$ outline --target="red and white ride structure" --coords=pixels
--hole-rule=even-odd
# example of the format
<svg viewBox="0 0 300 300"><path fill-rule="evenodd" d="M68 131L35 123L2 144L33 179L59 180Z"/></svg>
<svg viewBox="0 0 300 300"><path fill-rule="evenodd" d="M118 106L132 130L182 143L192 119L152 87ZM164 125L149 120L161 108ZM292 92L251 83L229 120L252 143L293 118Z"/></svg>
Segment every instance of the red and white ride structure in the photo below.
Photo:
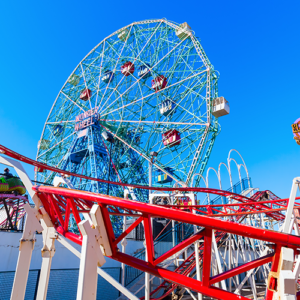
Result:
<svg viewBox="0 0 300 300"><path fill-rule="evenodd" d="M42 265L37 295L37 299L46 299L51 264L55 251L55 241L59 242L80 258L80 266L77 295L77 299L96 299L98 273L106 279L126 297L130 299L139 299L131 291L105 273L101 268L108 257L146 273L145 299L181 299L186 292L193 299L265 299L300 299L298 288L298 281L300 270L300 234L298 221L300 205L296 197L300 182L300 177L293 179L290 197L286 199L280 199L269 191L256 192L252 189L240 194L220 189L184 187L164 188L155 188L157 194L150 194L150 203L143 203L132 200L121 198L66 188L59 187L60 183L68 185L68 174L91 180L107 182L105 180L93 178L64 171L27 158L0 145L0 163L14 168L24 184L36 207L24 202L24 208L27 214L19 253L11 299L24 299L31 256L35 240L34 235L35 231L43 233ZM194 233L163 253L156 254L152 228L153 219L163 218L173 222L193 225ZM141 223L144 225L146 254L144 260L124 253L126 236ZM56 186L34 186L22 166L22 162L60 174L60 181ZM123 234L115 236L111 220L113 215L133 218L134 222L128 227L124 226ZM227 199L227 204L198 204L195 195L199 193L218 195ZM174 200L165 204L156 204L155 199L164 195L168 199L167 191L172 192ZM111 184L123 185L128 193L139 188L154 190L150 187L109 182ZM69 231L69 222L72 215L80 231L78 234ZM162 284L151 290L150 283L155 278L159 278ZM69 240L81 245L81 252L77 251L68 241ZM182 196L189 197L190 201L185 203L178 201ZM218 171L214 170L221 185L220 174L220 165ZM202 178L208 187L208 177ZM241 168L245 164L237 165L239 172ZM229 156L229 174L231 178ZM241 281L240 274L244 276ZM175 269L170 267L172 263Z"/></svg>

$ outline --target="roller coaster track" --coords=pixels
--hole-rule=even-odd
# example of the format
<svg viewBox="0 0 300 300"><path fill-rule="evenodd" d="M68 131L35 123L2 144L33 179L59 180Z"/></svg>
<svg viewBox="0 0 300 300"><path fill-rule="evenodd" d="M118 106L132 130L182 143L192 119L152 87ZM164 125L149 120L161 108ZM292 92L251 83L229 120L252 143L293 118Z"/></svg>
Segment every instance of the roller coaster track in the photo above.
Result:
<svg viewBox="0 0 300 300"><path fill-rule="evenodd" d="M272 270L277 268L281 246L291 248L300 246L300 237L295 236L253 227L242 224L196 214L181 210L127 200L110 196L68 189L42 186L32 187L37 193L42 202L44 207L51 219L57 231L69 239L79 244L82 242L82 237L68 231L67 226L66 216L70 215L71 208L77 223L82 222L78 214L82 212L89 212L91 205L96 203L100 206L103 216L112 252L111 258L136 268L142 271L164 279L169 282L175 283L180 286L184 286L208 296L219 299L248 299L212 286L213 284L262 265L266 263L272 262ZM263 257L213 277L210 277L210 272L212 241L212 230L234 234L267 242L274 243L275 251L269 255ZM162 217L185 223L196 225L205 229L188 238L159 257L155 259L151 223L151 218ZM201 245L202 249L202 259L203 277L201 282L187 276L191 268L187 268L182 267L183 273L178 273L158 266L164 261L203 237L205 242ZM138 225L143 221L144 223L148 262L143 261L127 254L120 252L117 246L120 241ZM135 214L137 220L126 230L119 237L115 237L110 218L111 211L108 209L112 207L117 208L120 213L123 209L123 216L128 211L130 215ZM261 213L264 207L257 211ZM188 265L188 261L184 263ZM263 210L268 212L268 209Z"/></svg>
<svg viewBox="0 0 300 300"><path fill-rule="evenodd" d="M129 187L148 190L154 190L154 187L145 186L141 185L135 185L126 183L109 181L107 180L96 178L74 173L54 167L45 164L26 157L5 147L2 145L0 145L0 153L4 154L10 157L23 162L34 166L39 168L46 169L52 171L58 175L65 176L72 176L84 179L90 180L117 185L125 187ZM249 202L250 198L237 194L227 191L215 189L205 188L183 187L169 188L159 187L155 187L155 190L159 191L190 192L196 192L209 193L221 196L229 197L232 199L242 202Z"/></svg>
<svg viewBox="0 0 300 300"><path fill-rule="evenodd" d="M204 205L188 206L169 205L164 206L180 210L184 209L192 212L193 210L201 214L212 217L231 217L236 216L236 222L241 222L246 215L258 213L253 209L256 207L262 207L266 208L269 207L269 213L265 214L276 220L283 220L284 216L280 212L286 209L287 201L279 198L270 191L258 191L251 197L252 203L217 205ZM174 272L194 277L195 271L191 274L191 270L195 269L196 264L195 259L195 252L193 252ZM158 300L163 299L174 291L178 286L177 284L166 282L168 281L163 281L157 288L150 293L151 297L157 293L162 289L164 289L163 295L154 299ZM226 240L227 234L217 231L215 233L216 243L219 248L224 242ZM200 259L199 264L202 264L203 248L201 243L198 250ZM278 200L271 203L268 201L262 202L262 198L267 197L273 200ZM272 209L273 206L277 206L281 208ZM144 273L139 273L135 279L139 276ZM254 201L260 201L260 203L252 202ZM283 203L284 208L280 207ZM181 291L185 291L184 287ZM231 210L234 213L230 213Z"/></svg>
<svg viewBox="0 0 300 300"><path fill-rule="evenodd" d="M185 206L184 209L188 209L190 212L195 211L211 217L222 217L227 216L231 217L236 216L235 222L239 223L250 213L258 213L252 209L256 208L263 211L267 215L277 220L283 220L285 216L278 212L284 209L281 207L277 209L272 209L272 206L284 206L286 210L287 200L282 200L270 191L258 191L251 198L251 200L260 201L259 203L255 202L244 204L211 205L193 206ZM195 271L192 273L196 265L195 250L174 272L191 277L195 277ZM159 292L160 289L164 289L164 293L159 297L150 299L160 300L171 294L174 290L178 288L177 284L164 281L157 288L150 293L151 296ZM219 248L223 243L227 236L227 234L221 231L216 231L215 234L216 243ZM202 265L203 251L203 244L200 244L198 249L199 255L199 264ZM274 201L261 201L266 195ZM184 208L177 206L169 206L169 207L182 210ZM269 213L266 212L263 208L268 208ZM234 213L230 213L230 210L234 210ZM184 287L180 287L184 292ZM234 209L238 206L238 210ZM221 206L223 210L219 210Z"/></svg>
<svg viewBox="0 0 300 300"><path fill-rule="evenodd" d="M57 232L74 242L82 245L82 235L69 232L68 227L71 213L75 218L77 225L82 221L80 217L80 213L88 213L95 204L99 206L102 215L110 249L110 258L153 275L178 286L182 286L216 299L249 299L214 286L214 284L263 265L271 263L271 272L278 272L280 255L282 247L294 249L300 247L300 237L241 224L232 218L234 216L238 219L244 217L248 214L267 214L277 220L285 218L280 212L287 209L288 199L279 199L263 201L259 201L259 194L257 199L253 199L226 191L204 188L155 188L156 190L173 191L188 191L209 193L227 197L231 200L231 204L204 206L195 206L184 208L180 206L160 206L104 195L83 191L47 186L32 186L43 205L38 209L44 208ZM227 234L232 234L273 244L271 253L211 277L211 260L213 231L217 232L218 242ZM155 256L151 220L158 217L202 227L202 230L197 232L157 258ZM202 281L189 277L196 263L192 254L175 272L160 266L164 261L193 244L201 239L205 241L200 244L202 268ZM147 262L122 252L118 249L118 245L140 222L144 222L145 239L147 251ZM145 186L111 182L68 172L37 162L8 149L0 145L2 153L18 160L62 174L119 185L145 189L154 189ZM115 236L110 215L134 216L138 219L119 236ZM267 285L266 299L271 300L273 296L273 290ZM298 209L300 204L296 203L293 209ZM195 214L190 209L197 210ZM224 215L229 219L224 221Z"/></svg>

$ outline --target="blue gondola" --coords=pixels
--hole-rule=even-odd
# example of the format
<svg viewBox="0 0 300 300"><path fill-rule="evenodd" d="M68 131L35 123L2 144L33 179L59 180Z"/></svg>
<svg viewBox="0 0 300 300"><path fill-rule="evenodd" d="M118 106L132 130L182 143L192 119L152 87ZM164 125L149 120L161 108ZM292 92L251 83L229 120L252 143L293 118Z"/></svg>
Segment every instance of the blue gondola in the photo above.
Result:
<svg viewBox="0 0 300 300"><path fill-rule="evenodd" d="M103 75L102 77L102 81L106 83L108 83L112 81L113 81L114 77L114 73L112 71L108 70L106 70Z"/></svg>
<svg viewBox="0 0 300 300"><path fill-rule="evenodd" d="M162 171L163 170L157 169L155 171L155 182L161 184L169 183L173 181L173 179ZM166 171L172 175L173 175L173 169L169 167L166 167L165 170Z"/></svg>
<svg viewBox="0 0 300 300"><path fill-rule="evenodd" d="M145 79L151 76L151 73L150 68L151 68L149 64L144 64L140 66L139 65L138 71L139 69L138 74L138 76L141 78Z"/></svg>
<svg viewBox="0 0 300 300"><path fill-rule="evenodd" d="M53 132L54 136L58 136L62 133L63 129L63 126L59 124L55 126L54 127Z"/></svg>
<svg viewBox="0 0 300 300"><path fill-rule="evenodd" d="M168 116L173 113L175 112L175 108L176 106L175 102L170 99L167 99L165 100L159 104L160 107L160 111L161 115Z"/></svg>

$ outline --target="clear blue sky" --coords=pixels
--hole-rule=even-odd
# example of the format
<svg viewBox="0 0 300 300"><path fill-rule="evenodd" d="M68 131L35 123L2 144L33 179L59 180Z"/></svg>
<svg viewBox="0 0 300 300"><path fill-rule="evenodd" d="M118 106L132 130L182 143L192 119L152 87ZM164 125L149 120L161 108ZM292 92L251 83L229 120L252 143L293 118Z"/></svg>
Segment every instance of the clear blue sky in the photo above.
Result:
<svg viewBox="0 0 300 300"><path fill-rule="evenodd" d="M293 139L291 125L300 116L299 79L300 60L299 55L300 43L299 28L300 1L277 1L158 1L64 1L1 1L0 6L1 15L0 24L1 37L0 58L1 73L0 118L0 143L34 159L39 138L50 109L60 89L69 75L84 56L105 37L116 30L134 21L164 17L179 23L187 21L200 39L205 51L215 68L220 72L219 91L230 102L231 115L220 119L222 130L216 141L209 165L216 167L219 162L226 159L228 151L232 148L239 150L246 162L254 185L262 189L269 189L283 198L289 195L292 179L300 174L300 148ZM28 169L33 177L32 169Z"/></svg>

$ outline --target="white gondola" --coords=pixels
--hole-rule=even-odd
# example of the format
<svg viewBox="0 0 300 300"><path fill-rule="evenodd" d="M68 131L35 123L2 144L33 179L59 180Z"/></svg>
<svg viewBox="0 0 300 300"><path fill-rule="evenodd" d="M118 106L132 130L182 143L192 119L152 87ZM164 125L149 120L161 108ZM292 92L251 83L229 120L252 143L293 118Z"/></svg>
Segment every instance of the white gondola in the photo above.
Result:
<svg viewBox="0 0 300 300"><path fill-rule="evenodd" d="M119 33L118 34L118 38L123 41L124 41L128 40L130 36L129 31L127 28L123 30Z"/></svg>
<svg viewBox="0 0 300 300"><path fill-rule="evenodd" d="M219 97L213 100L212 114L217 118L223 116L228 115L230 112L229 102L223 97Z"/></svg>
<svg viewBox="0 0 300 300"><path fill-rule="evenodd" d="M69 78L68 82L72 85L75 86L80 82L80 76L79 76L75 74L74 74Z"/></svg>
<svg viewBox="0 0 300 300"><path fill-rule="evenodd" d="M183 39L187 37L187 36L191 34L191 27L187 24L189 23L185 22L179 25L180 28L176 30L176 33L175 31L177 37L181 39Z"/></svg>

